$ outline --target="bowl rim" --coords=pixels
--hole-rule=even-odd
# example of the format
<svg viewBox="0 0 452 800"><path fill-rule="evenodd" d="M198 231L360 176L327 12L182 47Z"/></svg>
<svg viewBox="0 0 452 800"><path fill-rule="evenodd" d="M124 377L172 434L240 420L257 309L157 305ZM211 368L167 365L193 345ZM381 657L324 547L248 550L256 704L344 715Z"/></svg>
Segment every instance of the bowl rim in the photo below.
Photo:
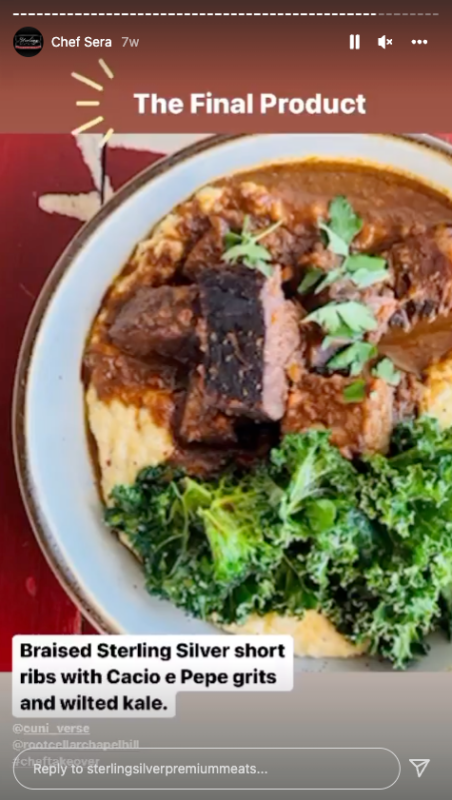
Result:
<svg viewBox="0 0 452 800"><path fill-rule="evenodd" d="M217 134L191 144L174 153L160 159L134 176L118 190L76 234L64 250L51 270L41 290L33 308L23 335L15 372L12 402L12 440L15 468L20 491L28 520L42 553L61 586L77 608L99 633L116 634L121 632L118 627L107 622L103 616L103 610L90 599L56 544L50 541L40 514L39 504L32 491L29 478L25 419L29 368L33 358L36 339L49 304L62 279L85 244L108 217L133 194L147 184L173 167L219 145L241 139L252 138L269 134L247 133L243 134ZM430 134L403 134L354 132L347 135L361 135L404 140L421 146L445 157L448 161L452 161L452 144Z"/></svg>

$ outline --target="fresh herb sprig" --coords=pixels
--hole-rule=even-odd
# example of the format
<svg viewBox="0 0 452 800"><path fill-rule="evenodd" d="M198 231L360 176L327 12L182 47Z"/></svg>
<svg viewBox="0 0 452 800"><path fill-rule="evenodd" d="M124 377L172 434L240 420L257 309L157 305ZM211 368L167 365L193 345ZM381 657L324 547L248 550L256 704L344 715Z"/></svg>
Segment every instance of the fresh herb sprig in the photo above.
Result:
<svg viewBox="0 0 452 800"><path fill-rule="evenodd" d="M388 277L389 273L385 259L381 257L364 254L352 254L347 257L343 265L344 272L348 275L354 284L360 288L367 288L375 283L385 281Z"/></svg>
<svg viewBox="0 0 452 800"><path fill-rule="evenodd" d="M306 272L298 288L298 293L302 295L308 293L312 288L316 286L320 280L325 274L323 270L314 267L310 267Z"/></svg>
<svg viewBox="0 0 452 800"><path fill-rule="evenodd" d="M376 329L378 324L370 309L365 305L356 301L350 301L341 303L331 303L321 307L307 316L303 322L316 322L327 334L322 343L322 349L326 349L331 344L343 341L347 345L332 357L327 363L327 368L331 370L348 370L350 375L354 377L361 374L366 364L378 356L378 349L373 343L362 340L363 335ZM403 374L397 370L389 358L384 358L372 369L372 375L383 380L390 385L395 387L399 384ZM357 382L347 387L343 393L346 402L357 402L365 398L365 391Z"/></svg>
<svg viewBox="0 0 452 800"><path fill-rule="evenodd" d="M392 361L388 358L384 358L375 366L372 372L374 377L380 378L390 385L393 386L397 386L400 382L402 378L402 373L396 369Z"/></svg>
<svg viewBox="0 0 452 800"><path fill-rule="evenodd" d="M315 294L319 293L340 278L349 278L358 288L364 288L387 279L389 275L386 260L382 257L360 253L350 254L350 247L355 236L361 231L363 223L361 218L354 212L352 207L345 197L337 196L331 202L329 208L329 223L319 220L319 227L325 235L328 248L331 252L343 259L339 265L325 274L324 270L313 267L307 271L298 289L300 294L304 294L315 287Z"/></svg>
<svg viewBox="0 0 452 800"><path fill-rule="evenodd" d="M270 226L253 234L250 229L250 218L248 214L244 219L242 230L239 234L230 230L224 237L224 242L225 250L222 257L225 262L234 264L240 262L250 268L257 270L267 277L272 276L272 269L270 263L272 260L272 256L268 249L259 243L264 238L278 228L282 224L283 220L279 220Z"/></svg>
<svg viewBox="0 0 452 800"><path fill-rule="evenodd" d="M328 335L327 339L338 338L353 340L356 336L360 336L364 333L377 329L377 322L372 312L365 304L355 301L345 301L347 302L337 303L333 302L319 308L305 317L304 322L316 322ZM324 341L323 346L327 346L327 345Z"/></svg>
<svg viewBox="0 0 452 800"><path fill-rule="evenodd" d="M350 376L356 376L361 373L366 363L376 356L378 352L374 344L367 342L355 342L338 353L329 360L327 364L328 368L334 370L342 370L349 369Z"/></svg>
<svg viewBox="0 0 452 800"><path fill-rule="evenodd" d="M329 206L329 223L320 222L319 226L327 235L330 249L336 254L347 256L349 252L349 247L354 238L361 231L363 224L362 218L355 213L351 205L344 196L337 196L331 202Z"/></svg>
<svg viewBox="0 0 452 800"><path fill-rule="evenodd" d="M363 379L359 379L350 384L344 388L343 392L343 396L344 402L349 404L361 402L365 399L366 395L366 384Z"/></svg>

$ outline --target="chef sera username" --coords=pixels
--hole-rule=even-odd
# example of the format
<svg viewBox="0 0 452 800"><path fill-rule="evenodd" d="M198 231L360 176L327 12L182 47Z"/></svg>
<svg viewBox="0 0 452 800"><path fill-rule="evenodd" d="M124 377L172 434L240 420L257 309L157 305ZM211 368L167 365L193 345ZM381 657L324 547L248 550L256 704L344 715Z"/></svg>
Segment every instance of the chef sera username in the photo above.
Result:
<svg viewBox="0 0 452 800"><path fill-rule="evenodd" d="M81 37L72 38L68 39L64 37L54 36L51 40L52 47L79 47L81 42ZM108 38L95 38L87 36L83 38L82 46L87 47L112 47L112 40Z"/></svg>
<svg viewBox="0 0 452 800"><path fill-rule="evenodd" d="M150 645L145 642L138 643L133 645L120 645L112 643L101 642L94 645L90 643L81 646L73 645L59 645L55 643L48 645L34 645L22 642L20 646L20 658L49 658L53 659L64 658L91 658L96 657L100 659L111 658L134 658L155 659L163 661L169 661L173 658L224 658L228 657L243 658L286 658L286 648L284 644L270 645L248 643L241 645L211 645L194 642L178 643L174 648L170 645Z"/></svg>

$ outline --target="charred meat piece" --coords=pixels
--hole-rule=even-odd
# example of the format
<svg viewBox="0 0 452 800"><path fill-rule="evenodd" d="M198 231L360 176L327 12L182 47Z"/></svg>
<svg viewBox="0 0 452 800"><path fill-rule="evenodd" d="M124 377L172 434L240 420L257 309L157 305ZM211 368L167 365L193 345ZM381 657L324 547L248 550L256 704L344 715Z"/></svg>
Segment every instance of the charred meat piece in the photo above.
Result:
<svg viewBox="0 0 452 800"><path fill-rule="evenodd" d="M210 218L210 224L208 229L199 239L189 253L186 259L182 270L184 275L191 280L195 280L199 270L202 270L206 264L220 264L221 256L224 249L224 238L229 229L227 222L220 217L214 216Z"/></svg>
<svg viewBox="0 0 452 800"><path fill-rule="evenodd" d="M205 388L210 405L233 414L244 414L258 417L265 416L263 409L263 387L265 324L263 308L260 300L264 279L261 274L244 266L237 265L233 267L224 267L220 270L214 267L206 267L199 276L201 312L205 323Z"/></svg>
<svg viewBox="0 0 452 800"><path fill-rule="evenodd" d="M258 424L254 421L242 419L238 421L236 428L239 446L234 453L234 460L237 465L246 469L250 469L256 466L260 462L267 458L272 448L277 447L280 440L280 424L274 422Z"/></svg>
<svg viewBox="0 0 452 800"><path fill-rule="evenodd" d="M84 359L82 367L82 375L85 386L92 382L100 398L119 395L123 390L129 395L134 392L139 396L143 390L162 390L175 391L179 388L180 380L179 371L177 365L167 363L158 358L145 362L120 352L110 346L100 345L96 347L91 347Z"/></svg>
<svg viewBox="0 0 452 800"><path fill-rule="evenodd" d="M183 412L179 432L180 437L187 443L219 444L236 442L237 438L234 427L234 419L208 405L206 399L203 376L196 371L191 377Z"/></svg>
<svg viewBox="0 0 452 800"><path fill-rule="evenodd" d="M292 355L299 345L299 332L295 308L290 302L285 300L281 286L281 272L277 268L268 280L260 272L241 265L226 266L222 269L207 267L199 276L201 312L205 322L204 362L206 395L210 405L229 414L261 419L279 420L283 416L287 394L286 369Z"/></svg>
<svg viewBox="0 0 452 800"><path fill-rule="evenodd" d="M294 264L301 265L304 255L314 247L317 237L315 229L299 221L294 220L291 222L290 229L284 225L277 228L265 238L263 242L270 251L275 262L284 265Z"/></svg>
<svg viewBox="0 0 452 800"><path fill-rule="evenodd" d="M224 469L230 464L233 458L233 451L228 449L224 450L223 449L194 444L186 447L179 443L168 462L168 464L172 465L176 468L185 470L188 475L204 479L211 479L216 476L221 474Z"/></svg>
<svg viewBox="0 0 452 800"><path fill-rule="evenodd" d="M162 286L157 288L141 287L132 298L125 302L110 327L109 338L119 349L138 358L146 358L153 354L176 359L185 363L196 357L198 346L196 330L197 314L196 302L197 298L197 288L192 286Z"/></svg>
<svg viewBox="0 0 452 800"><path fill-rule="evenodd" d="M311 428L327 429L331 431L331 442L340 449L344 456L351 458L362 453L384 452L388 449L393 423L393 388L380 379L372 379L368 381L365 400L354 403L347 403L344 398L343 390L355 380L337 375L327 377L305 372L297 386L293 387L289 396L287 411L283 421L283 433L306 431Z"/></svg>
<svg viewBox="0 0 452 800"><path fill-rule="evenodd" d="M277 228L263 239L262 243L271 254L274 262L282 266L282 280L288 295L297 295L297 289L301 282L303 274L303 256L314 247L316 239L316 233L304 224L293 220L290 229L285 224Z"/></svg>
<svg viewBox="0 0 452 800"><path fill-rule="evenodd" d="M410 236L400 243L393 246L389 252L388 259L393 272L395 295L403 310L407 313L410 324L421 318L429 318L452 311L452 226L439 225L425 232Z"/></svg>

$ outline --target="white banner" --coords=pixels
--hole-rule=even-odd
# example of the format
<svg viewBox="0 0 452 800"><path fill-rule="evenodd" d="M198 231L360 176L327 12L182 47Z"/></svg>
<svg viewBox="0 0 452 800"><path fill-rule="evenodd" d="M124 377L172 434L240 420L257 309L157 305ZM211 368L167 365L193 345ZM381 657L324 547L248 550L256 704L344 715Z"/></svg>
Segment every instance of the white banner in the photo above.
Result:
<svg viewBox="0 0 452 800"><path fill-rule="evenodd" d="M15 636L13 640L13 716L18 717L169 717L175 716L175 699L178 692L234 691L238 692L289 691L293 689L293 639L289 636L184 636L72 636Z"/></svg>

